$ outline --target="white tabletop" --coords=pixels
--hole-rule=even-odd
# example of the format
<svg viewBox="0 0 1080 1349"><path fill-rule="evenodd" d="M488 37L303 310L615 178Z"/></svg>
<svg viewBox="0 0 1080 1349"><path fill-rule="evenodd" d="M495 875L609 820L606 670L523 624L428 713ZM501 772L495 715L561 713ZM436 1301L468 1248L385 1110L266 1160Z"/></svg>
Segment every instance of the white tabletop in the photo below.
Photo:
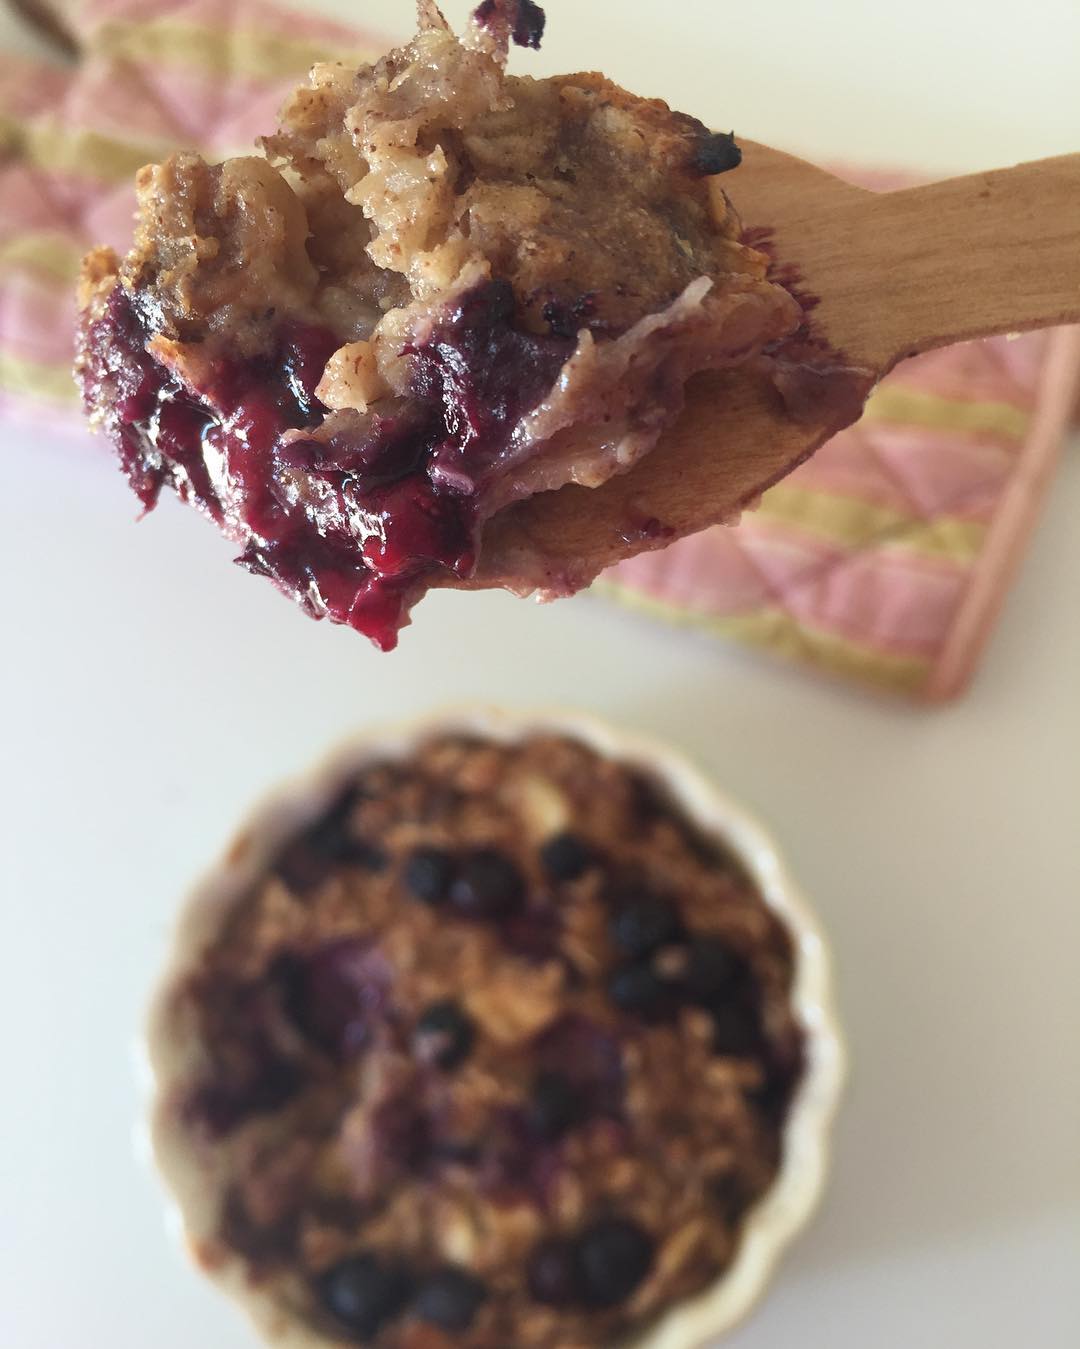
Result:
<svg viewBox="0 0 1080 1349"><path fill-rule="evenodd" d="M0 666L3 976L0 980L3 1145L0 1149L0 1345L7 1349L250 1349L252 1334L185 1265L162 1225L160 1196L131 1147L139 1100L130 1051L178 897L266 784L304 764L348 728L456 699L573 704L667 736L693 750L728 787L771 822L832 935L855 1070L836 1136L834 1176L821 1217L786 1259L766 1303L728 1342L734 1349L1062 1349L1080 1342L1080 1008L1076 973L1080 939L1080 443L1070 446L1037 535L973 691L957 705L926 711L861 695L580 598L544 609L500 595L439 595L423 603L397 654L382 657L353 633L306 621L268 587L228 565L229 549L204 522L170 503L135 529L132 500L101 443L12 425L0 427L0 563L8 597ZM1080 148L1080 8L1074 0L983 1L913 0L901 5L775 0L763 7L709 1L551 0L547 51L518 68L601 67L634 88L667 96L706 119L811 154L962 169ZM408 20L408 0L335 1L339 15L363 13L399 33Z"/></svg>

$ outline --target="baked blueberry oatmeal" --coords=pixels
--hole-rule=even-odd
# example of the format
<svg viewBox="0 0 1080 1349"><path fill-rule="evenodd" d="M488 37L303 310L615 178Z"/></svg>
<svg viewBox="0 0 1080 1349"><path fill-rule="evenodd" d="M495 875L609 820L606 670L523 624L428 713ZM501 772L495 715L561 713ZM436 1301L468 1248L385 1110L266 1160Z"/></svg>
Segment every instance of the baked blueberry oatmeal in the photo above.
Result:
<svg viewBox="0 0 1080 1349"><path fill-rule="evenodd" d="M741 226L717 179L740 160L733 137L588 73L537 80L504 73L509 44L538 46L545 17L532 0L483 0L459 39L430 0L419 0L419 31L413 41L368 67L321 64L288 100L261 154L212 165L188 152L139 171L135 245L125 257L97 248L84 263L77 373L91 418L106 432L145 511L165 485L206 514L240 545L239 564L270 579L312 614L350 625L389 649L415 600L432 584L462 581L475 570L485 520L512 502L571 483L595 487L646 455L682 408L684 385L695 372L743 364L799 327L803 311L787 290L766 278L767 257L741 241Z"/></svg>
<svg viewBox="0 0 1080 1349"><path fill-rule="evenodd" d="M375 759L340 782L316 814L279 841L190 952L162 1002L172 1055L157 1109L201 1170L213 1202L194 1240L197 1257L211 1271L229 1267L315 1343L362 1343L389 1349L564 1349L612 1343L713 1282L732 1264L747 1213L777 1178L788 1111L805 1073L805 1033L792 1004L793 940L733 852L690 820L659 780L561 733L538 731L512 744L443 730L396 758Z"/></svg>

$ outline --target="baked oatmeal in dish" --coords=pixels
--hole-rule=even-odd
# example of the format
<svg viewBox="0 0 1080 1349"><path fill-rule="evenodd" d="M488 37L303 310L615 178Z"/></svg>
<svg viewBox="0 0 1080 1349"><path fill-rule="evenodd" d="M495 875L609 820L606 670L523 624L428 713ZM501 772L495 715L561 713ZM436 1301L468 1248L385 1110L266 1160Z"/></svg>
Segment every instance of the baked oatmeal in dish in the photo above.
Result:
<svg viewBox="0 0 1080 1349"><path fill-rule="evenodd" d="M84 262L77 372L89 413L114 442L129 482L147 511L166 485L211 517L242 549L238 561L298 600L310 614L350 625L389 649L413 604L431 584L464 579L475 569L485 519L514 501L570 483L597 486L646 454L677 415L691 374L741 364L797 328L803 312L788 291L766 279L767 258L740 241L741 226L716 177L739 164L736 142L656 100L637 98L595 73L536 79L505 74L508 44L539 45L544 13L530 0L484 0L459 39L430 0L420 0L417 37L371 66L318 65L282 109L278 130L261 141L262 154L211 165L191 153L140 170L135 245L124 258L98 248Z"/></svg>
<svg viewBox="0 0 1080 1349"><path fill-rule="evenodd" d="M659 779L564 732L536 729L509 743L458 730L430 731L398 754L378 754L336 779L308 811L279 832L192 938L158 1009L156 1134L200 1264L234 1279L295 1334L288 1344L371 1344L384 1349L561 1349L613 1343L715 1282L735 1260L748 1215L772 1186L784 1161L786 1122L806 1084L808 1034L792 998L797 956L791 933L730 847L690 818Z"/></svg>

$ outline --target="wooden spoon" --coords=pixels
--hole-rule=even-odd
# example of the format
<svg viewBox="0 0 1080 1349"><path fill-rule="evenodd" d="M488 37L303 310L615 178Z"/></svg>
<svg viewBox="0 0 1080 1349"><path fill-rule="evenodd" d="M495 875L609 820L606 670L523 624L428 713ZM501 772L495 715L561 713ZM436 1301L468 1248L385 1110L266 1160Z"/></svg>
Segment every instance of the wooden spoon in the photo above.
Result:
<svg viewBox="0 0 1080 1349"><path fill-rule="evenodd" d="M798 158L759 144L743 142L743 164L722 183L747 226L769 229L776 260L797 270L802 290L820 299L812 315L817 331L854 366L865 368L870 377L847 406L823 403L798 420L785 411L767 375L742 370L698 376L690 383L686 409L657 447L630 471L594 489L571 486L533 497L496 515L485 527L480 565L469 586L565 594L581 587L609 564L717 523L730 521L836 432L856 419L869 386L905 357L962 340L1080 321L1080 153L887 193L859 189Z"/></svg>

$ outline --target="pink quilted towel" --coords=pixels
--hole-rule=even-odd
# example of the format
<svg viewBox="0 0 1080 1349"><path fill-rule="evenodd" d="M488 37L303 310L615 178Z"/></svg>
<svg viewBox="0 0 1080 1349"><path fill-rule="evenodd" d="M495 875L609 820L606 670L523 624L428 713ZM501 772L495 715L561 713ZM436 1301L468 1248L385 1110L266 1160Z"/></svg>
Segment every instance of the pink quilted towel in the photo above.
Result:
<svg viewBox="0 0 1080 1349"><path fill-rule="evenodd" d="M77 410L72 378L74 282L82 254L95 243L128 246L134 207L133 176L138 168L179 148L197 149L212 158L251 151L256 137L272 126L287 91L302 79L316 60L369 60L389 47L388 40L257 0L44 0L24 6L48 17L74 49L74 59L66 64L29 61L0 52L0 413L51 408Z"/></svg>
<svg viewBox="0 0 1080 1349"><path fill-rule="evenodd" d="M958 345L906 361L877 386L860 421L825 444L810 460L769 491L736 527L716 527L620 564L601 577L595 588L652 615L740 641L812 667L925 699L943 700L963 691L984 648L1054 472L1080 388L1080 327Z"/></svg>
<svg viewBox="0 0 1080 1349"><path fill-rule="evenodd" d="M595 588L660 618L699 627L828 671L931 700L962 690L985 643L1053 472L1080 384L1080 330L1072 329L966 345L908 361L881 384L861 420L769 492L738 527L719 527L625 562L602 577ZM255 0L44 0L43 8L78 55L69 65L35 63L0 54L0 416L76 409L71 376L73 282L81 252L97 241L124 246L130 232L133 171L182 145L215 157L247 150L270 124L285 92L315 60L367 58L388 47L386 40Z"/></svg>

